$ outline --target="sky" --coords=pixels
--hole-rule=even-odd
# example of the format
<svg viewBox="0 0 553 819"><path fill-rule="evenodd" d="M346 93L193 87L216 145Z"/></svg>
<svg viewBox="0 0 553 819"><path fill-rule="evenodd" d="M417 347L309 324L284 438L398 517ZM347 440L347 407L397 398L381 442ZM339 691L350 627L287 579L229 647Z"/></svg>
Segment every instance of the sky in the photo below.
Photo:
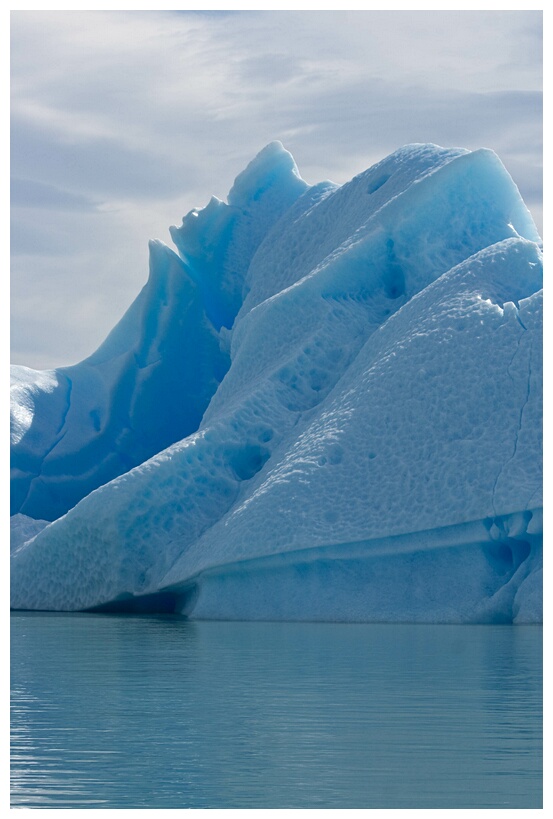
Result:
<svg viewBox="0 0 553 819"><path fill-rule="evenodd" d="M514 179L542 232L542 13L538 11L257 11L219 12L129 11L13 11L11 15L11 310L12 362L41 369L76 363L94 351L140 291L148 276L148 239L160 238L172 247L168 229L193 208L205 206L213 194L224 200L236 176L267 143L278 138L293 154L303 178L311 184L326 179L342 184L407 142L494 149Z"/></svg>

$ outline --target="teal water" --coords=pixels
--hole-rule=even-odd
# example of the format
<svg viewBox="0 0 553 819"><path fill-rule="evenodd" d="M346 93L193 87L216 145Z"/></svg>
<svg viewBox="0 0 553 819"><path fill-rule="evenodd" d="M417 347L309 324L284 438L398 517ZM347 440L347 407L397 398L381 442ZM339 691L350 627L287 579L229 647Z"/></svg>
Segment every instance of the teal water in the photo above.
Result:
<svg viewBox="0 0 553 819"><path fill-rule="evenodd" d="M173 617L13 613L12 620L12 807L130 808L539 808L542 802L541 757L541 627L192 622Z"/></svg>

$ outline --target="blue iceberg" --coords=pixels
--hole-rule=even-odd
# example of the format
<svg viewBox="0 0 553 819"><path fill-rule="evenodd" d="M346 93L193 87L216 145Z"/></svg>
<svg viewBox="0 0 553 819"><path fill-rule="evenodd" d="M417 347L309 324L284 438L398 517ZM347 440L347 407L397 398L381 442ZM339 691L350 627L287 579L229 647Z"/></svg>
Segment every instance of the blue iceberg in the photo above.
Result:
<svg viewBox="0 0 553 819"><path fill-rule="evenodd" d="M197 618L236 619L439 622L542 622L542 529L541 408L542 257L540 237L516 187L495 153L416 144L404 147L341 187L328 182L308 187L281 143L270 143L237 179L225 203L213 198L205 209L192 211L171 232L178 254L158 241L151 244L149 282L98 351L76 366L45 372L14 367L12 394L12 607L19 609L173 611Z"/></svg>

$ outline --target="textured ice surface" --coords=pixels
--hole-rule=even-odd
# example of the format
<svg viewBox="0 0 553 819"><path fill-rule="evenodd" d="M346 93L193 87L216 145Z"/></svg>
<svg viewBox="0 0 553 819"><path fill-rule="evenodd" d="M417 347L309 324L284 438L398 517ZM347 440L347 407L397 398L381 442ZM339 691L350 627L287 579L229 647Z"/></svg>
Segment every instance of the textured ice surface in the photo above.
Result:
<svg viewBox="0 0 553 819"><path fill-rule="evenodd" d="M143 293L97 353L77 367L44 374L18 368L14 417L15 450L38 470L34 477L18 466L26 501L18 506L27 515L51 519L74 508L30 539L18 535L12 561L12 606L24 608L75 610L99 606L175 609L195 617L453 622L534 622L541 619L541 254L537 232L513 182L492 151L447 150L430 145L406 146L342 187L326 183L307 188L289 154L273 142L238 178L226 204L213 199L204 211L192 211L172 233L181 258L159 244L154 245L152 270L174 271L172 287ZM98 394L82 385L77 412L66 413L68 389L91 379L91 370L109 384L103 411L119 419L110 436L92 435L82 420L90 408L81 396ZM147 395L130 360L139 348L165 379ZM122 429L130 436L127 462L115 478L99 465L117 453ZM127 412L129 393L134 396L151 451L137 445L135 415ZM64 506L58 500L64 477L68 488Z"/></svg>

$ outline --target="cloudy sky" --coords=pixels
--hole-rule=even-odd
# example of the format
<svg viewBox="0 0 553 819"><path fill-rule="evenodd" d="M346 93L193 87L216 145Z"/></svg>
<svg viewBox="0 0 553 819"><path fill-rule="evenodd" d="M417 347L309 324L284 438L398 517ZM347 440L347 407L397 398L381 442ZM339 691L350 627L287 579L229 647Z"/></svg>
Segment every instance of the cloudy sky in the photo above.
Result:
<svg viewBox="0 0 553 819"><path fill-rule="evenodd" d="M541 230L542 99L542 14L538 11L353 11L153 12L18 11L11 14L12 107L11 111L12 235L12 362L39 368L75 363L93 351L132 301L148 277L147 239L159 238L171 244L167 226L178 223L192 207L206 205L212 193L224 199L234 178L266 143L278 138L293 154L303 177L311 184L327 178L342 183L407 142L433 142L443 146L488 147L496 151L512 175Z"/></svg>

